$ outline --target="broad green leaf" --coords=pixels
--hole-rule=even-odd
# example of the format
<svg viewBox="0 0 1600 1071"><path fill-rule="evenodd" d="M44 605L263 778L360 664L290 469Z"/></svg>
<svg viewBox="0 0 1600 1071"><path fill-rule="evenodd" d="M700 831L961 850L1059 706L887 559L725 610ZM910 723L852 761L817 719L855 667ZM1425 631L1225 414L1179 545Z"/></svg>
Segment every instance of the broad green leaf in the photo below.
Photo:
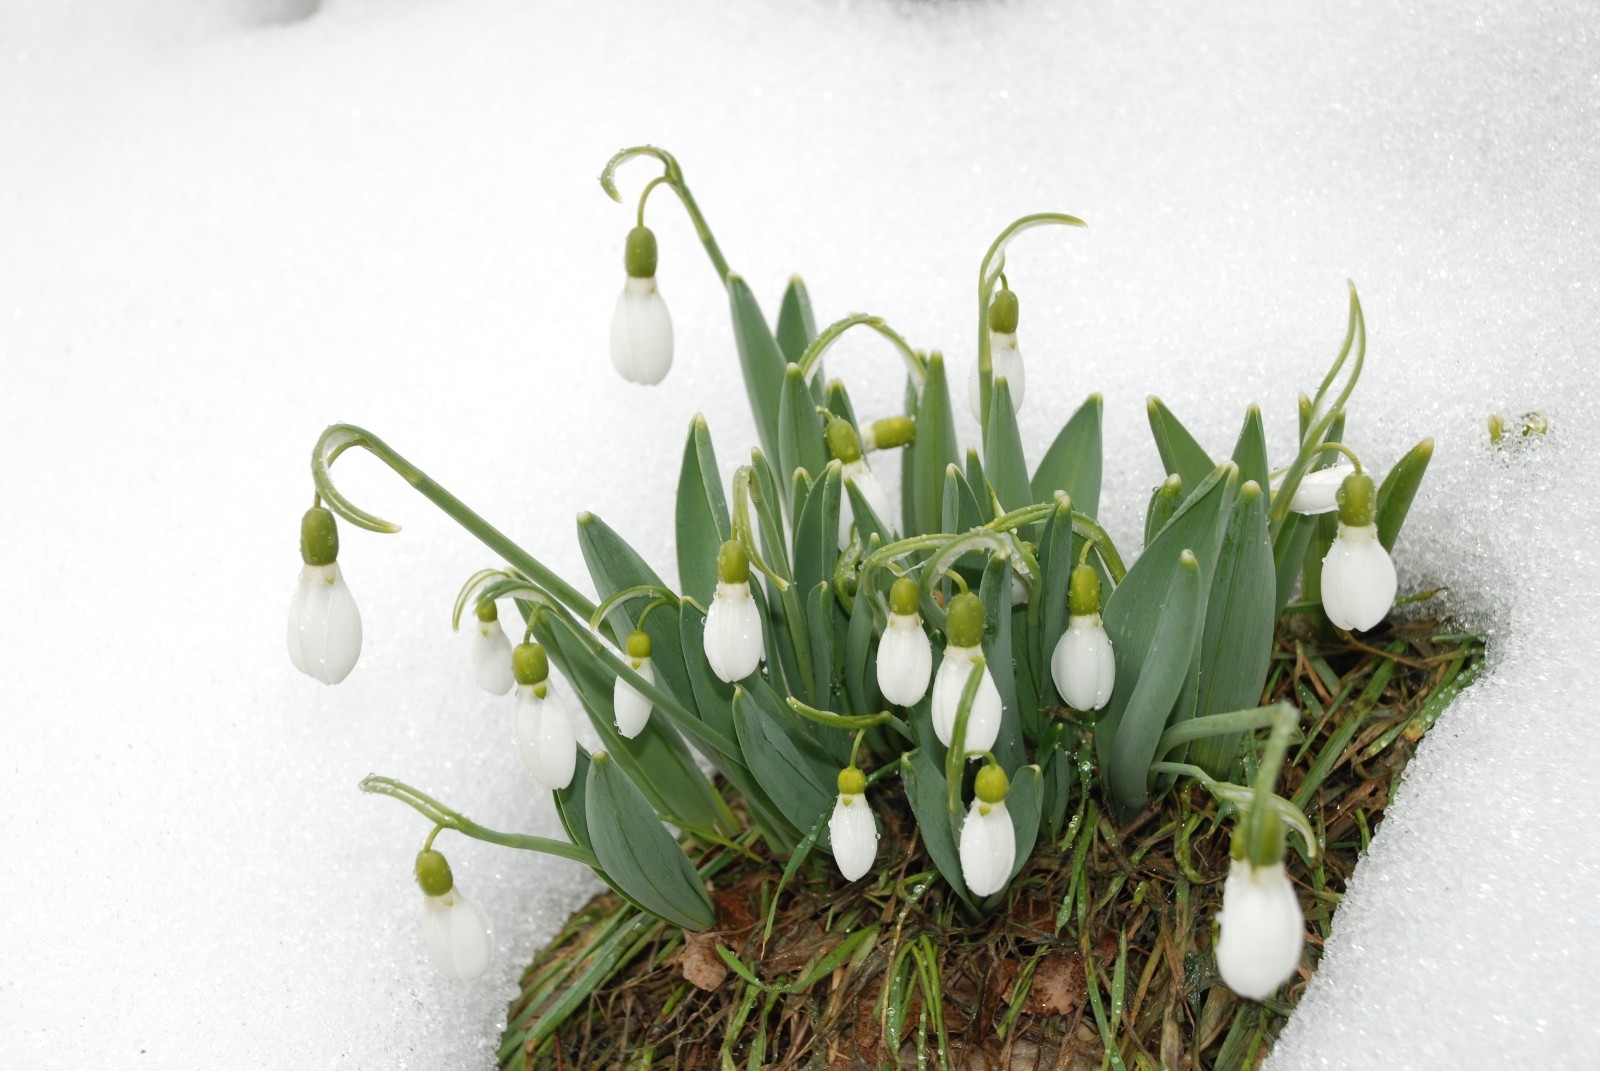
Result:
<svg viewBox="0 0 1600 1071"><path fill-rule="evenodd" d="M895 535L889 526L890 518L879 517L856 486L854 481L848 477L843 477L844 489L848 496L852 512L852 519L859 538L864 543L875 536L882 545L894 541Z"/></svg>
<svg viewBox="0 0 1600 1071"><path fill-rule="evenodd" d="M791 277L781 300L775 336L785 362L798 362L817 333L811 304L807 290L801 278L797 275Z"/></svg>
<svg viewBox="0 0 1600 1071"><path fill-rule="evenodd" d="M585 806L585 790L590 762L588 751L581 744L577 748L577 756L572 780L566 788L555 790L553 796L557 812L570 841L574 844L592 851L592 843L589 836Z"/></svg>
<svg viewBox="0 0 1600 1071"><path fill-rule="evenodd" d="M1432 457L1434 445L1431 438L1422 441L1397 462L1384 479L1378 490L1376 520L1380 541L1386 550L1392 551Z"/></svg>
<svg viewBox="0 0 1600 1071"><path fill-rule="evenodd" d="M860 432L861 428L843 382L839 380L831 380L824 388L824 405L833 415L845 420Z"/></svg>
<svg viewBox="0 0 1600 1071"><path fill-rule="evenodd" d="M757 448L751 450L751 468L754 474L754 483L751 489L752 501L758 519L763 553L768 563L782 575L792 578L789 547L785 541L782 508L782 486L765 454Z"/></svg>
<svg viewBox="0 0 1600 1071"><path fill-rule="evenodd" d="M1180 552L1156 627L1117 725L1106 771L1109 791L1125 819L1143 809L1148 799L1148 770L1162 732L1183 688L1199 637L1203 604L1201 595L1202 571L1195 555L1186 550Z"/></svg>
<svg viewBox="0 0 1600 1071"><path fill-rule="evenodd" d="M1176 512L1184 499L1182 478L1175 473L1169 475L1152 493L1146 515L1144 541L1146 545L1150 544Z"/></svg>
<svg viewBox="0 0 1600 1071"><path fill-rule="evenodd" d="M1026 761L1018 708L1012 638L1012 616L1009 603L1011 579L1010 561L997 555L989 558L985 566L979 594L985 609L985 626L983 645L986 667L991 674L1002 701L1001 726L992 750L1002 767L1010 775Z"/></svg>
<svg viewBox="0 0 1600 1071"><path fill-rule="evenodd" d="M920 513L917 502L917 484L912 475L913 440L912 445L901 452L901 465L900 524L901 530L909 535L918 533ZM908 373L904 387L904 414L915 422L918 406L918 385Z"/></svg>
<svg viewBox="0 0 1600 1071"><path fill-rule="evenodd" d="M786 709L780 713L765 709L741 687L736 686L733 705L736 729L751 770L773 800L780 805L787 821L797 830L809 829L819 816L831 810L835 799L838 768L818 743L794 722L793 715Z"/></svg>
<svg viewBox="0 0 1600 1071"><path fill-rule="evenodd" d="M1276 585L1267 520L1266 495L1253 480L1242 485L1224 541L1205 608L1205 619L1198 660L1197 689L1192 710L1178 712L1178 717L1202 717L1252 707L1260 702L1270 663L1276 615ZM1241 734L1202 739L1191 746L1191 761L1224 780L1235 760Z"/></svg>
<svg viewBox="0 0 1600 1071"><path fill-rule="evenodd" d="M1008 511L1033 504L1034 499L1008 382L1001 376L994 384L984 446L984 469L1003 508Z"/></svg>
<svg viewBox="0 0 1600 1071"><path fill-rule="evenodd" d="M629 897L656 916L692 931L705 931L715 923L715 911L694 866L651 809L637 787L605 752L592 756L586 788L586 815L594 852L605 872Z"/></svg>
<svg viewBox="0 0 1600 1071"><path fill-rule="evenodd" d="M1040 829L1043 795L1041 769L1035 764L1019 768L1014 774L1005 800L1008 813L1014 825L1016 849L1015 861L1007 883L1016 877L1031 855ZM1005 895L1003 890L996 897Z"/></svg>
<svg viewBox="0 0 1600 1071"><path fill-rule="evenodd" d="M711 669L704 653L704 614L690 602L684 600L680 606L679 618L686 669L696 706L705 725L731 742L736 740L732 714L732 698L733 686L722 681ZM663 612L664 608L652 614L652 618Z"/></svg>
<svg viewBox="0 0 1600 1071"><path fill-rule="evenodd" d="M919 514L914 529L906 535L939 532L946 466L960 461L943 358L936 352L929 356L923 388L916 410L917 430L915 441L907 448L904 467L905 479L915 484L915 499Z"/></svg>
<svg viewBox="0 0 1600 1071"><path fill-rule="evenodd" d="M1097 393L1089 396L1062 428L1041 461L1032 479L1033 499L1038 502L1049 502L1056 491L1066 491L1078 511L1090 517L1097 516L1102 474L1102 396Z"/></svg>
<svg viewBox="0 0 1600 1071"><path fill-rule="evenodd" d="M1078 545L1072 526L1073 501L1063 495L1056 500L1056 510L1046 522L1039 546L1039 560L1043 581L1034 601L1039 604L1040 613L1036 643L1039 667L1038 692L1041 704L1054 705L1059 700L1048 668L1056 646L1068 626L1068 592L1071 572L1077 562Z"/></svg>
<svg viewBox="0 0 1600 1071"><path fill-rule="evenodd" d="M937 530L950 534L960 534L982 525L978 505L972 489L958 466L951 464L946 470L941 499L941 524Z"/></svg>
<svg viewBox="0 0 1600 1071"><path fill-rule="evenodd" d="M708 605L716 583L715 561L718 549L731 535L728 511L708 426L703 416L697 414L692 421L683 456L676 501L676 544L679 579L684 593Z"/></svg>
<svg viewBox="0 0 1600 1071"><path fill-rule="evenodd" d="M1239 467L1241 484L1253 481L1265 492L1270 486L1270 470L1263 421L1259 407L1253 404L1248 407L1245 420L1234 448L1232 458Z"/></svg>
<svg viewBox="0 0 1600 1071"><path fill-rule="evenodd" d="M824 469L808 495L804 510L796 527L794 569L796 584L801 592L810 592L818 583L831 581L838 554L838 515L842 490L841 466L834 460Z"/></svg>
<svg viewBox="0 0 1600 1071"><path fill-rule="evenodd" d="M1147 410L1150 426L1166 472L1175 473L1181 477L1185 488L1196 490L1216 466L1206 452L1158 397L1151 396L1147 401Z"/></svg>
<svg viewBox="0 0 1600 1071"><path fill-rule="evenodd" d="M807 623L810 630L810 646L813 687L811 697L812 705L823 709L836 710L838 705L833 686L836 665L835 650L837 634L834 628L834 596L831 582L821 582L811 591L807 599Z"/></svg>
<svg viewBox="0 0 1600 1071"><path fill-rule="evenodd" d="M984 466L977 450L969 447L966 454L966 480L974 499L979 517L979 523L986 524L994 519L996 515L993 491Z"/></svg>
<svg viewBox="0 0 1600 1071"><path fill-rule="evenodd" d="M859 714L869 714L884 708L877 685L875 661L872 657L871 643L874 632L874 594L864 581L857 591L849 618L844 649L844 677L849 711ZM870 543L867 554L876 549L877 543Z"/></svg>
<svg viewBox="0 0 1600 1071"><path fill-rule="evenodd" d="M927 753L924 747L901 754L901 774L907 797L917 821L918 831L935 865L958 896L969 904L973 902L964 882L960 862L958 845L947 809L947 787L942 769Z"/></svg>
<svg viewBox="0 0 1600 1071"><path fill-rule="evenodd" d="M1060 838L1065 829L1065 816L1071 801L1073 787L1076 777L1076 758L1070 751L1057 747L1049 749L1042 770L1042 794L1041 819L1046 837L1052 840Z"/></svg>
<svg viewBox="0 0 1600 1071"><path fill-rule="evenodd" d="M770 456L782 458L778 445L778 414L786 361L749 286L742 277L730 274L726 280L736 345L739 353L749 403L756 424L761 447Z"/></svg>
<svg viewBox="0 0 1600 1071"><path fill-rule="evenodd" d="M811 473L820 473L827 464L828 457L821 415L817 413L814 400L803 380L799 366L791 363L783 372L779 410L779 447L777 455L781 472L790 473L802 468Z"/></svg>

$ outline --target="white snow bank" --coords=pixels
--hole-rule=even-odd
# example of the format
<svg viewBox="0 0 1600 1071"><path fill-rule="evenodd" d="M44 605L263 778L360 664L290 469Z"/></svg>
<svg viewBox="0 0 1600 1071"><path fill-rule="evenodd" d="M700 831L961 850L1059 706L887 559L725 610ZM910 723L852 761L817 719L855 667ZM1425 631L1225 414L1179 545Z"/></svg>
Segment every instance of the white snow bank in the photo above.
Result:
<svg viewBox="0 0 1600 1071"><path fill-rule="evenodd" d="M488 1066L519 967L595 884L577 867L447 837L458 881L495 919L501 950L483 981L454 987L427 968L410 862L427 830L418 816L353 788L371 770L405 778L493 826L553 833L555 815L512 758L506 708L473 691L465 641L445 628L457 583L491 558L366 457L338 466L353 498L407 526L397 539L346 530L342 563L366 619L364 662L337 690L296 675L281 649L310 444L327 422L368 425L570 578L583 577L570 518L592 508L668 568L671 487L689 415L705 409L729 470L752 438L719 289L670 198L652 199L664 290L679 329L677 369L652 393L619 381L604 354L630 210L607 202L593 178L613 149L648 139L676 151L731 260L773 310L789 271L805 274L823 319L860 309L884 315L913 341L970 360L977 259L996 229L1022 212L1059 208L1090 220L1088 232L1030 234L1011 258L1031 374L1022 428L1034 454L1087 391L1107 395L1109 523L1125 541L1158 470L1141 403L1157 390L1208 444L1230 444L1245 403L1262 402L1275 443L1287 442L1295 391L1315 381L1342 335L1346 276L1361 284L1372 343L1349 434L1375 468L1432 434L1437 458L1398 555L1404 588L1448 585L1447 607L1493 637L1493 672L1456 702L1421 749L1338 918L1322 967L1272 1067L1581 1067L1600 1044L1600 934L1590 775L1600 753L1589 694L1600 631L1594 465L1600 91L1593 20L1577 2L1417 12L1358 2L1300 15L1264 1L1199 12L1182 5L340 2L293 23L294 0L200 3L11 5L0 11L0 384L0 671L6 739L0 783L12 879L0 934L0 1054L8 1067L62 1067L141 1057L143 1066ZM898 369L881 343L852 337L831 364L866 411L894 404ZM1550 439L1507 460L1485 449L1484 417L1536 407L1550 412ZM641 163L623 175L630 197L651 172Z"/></svg>

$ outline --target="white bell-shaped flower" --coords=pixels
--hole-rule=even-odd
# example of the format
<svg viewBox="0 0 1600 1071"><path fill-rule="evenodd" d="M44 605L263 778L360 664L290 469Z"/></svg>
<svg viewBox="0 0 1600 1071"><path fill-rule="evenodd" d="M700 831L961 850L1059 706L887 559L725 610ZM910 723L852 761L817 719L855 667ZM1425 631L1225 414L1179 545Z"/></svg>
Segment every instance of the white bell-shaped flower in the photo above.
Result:
<svg viewBox="0 0 1600 1071"><path fill-rule="evenodd" d="M1260 868L1243 859L1232 860L1224 888L1223 903L1218 915L1220 934L1215 950L1218 968L1224 982L1238 995L1255 1000L1265 999L1292 977L1298 967L1304 939L1304 921L1299 900L1281 862Z"/></svg>
<svg viewBox="0 0 1600 1071"><path fill-rule="evenodd" d="M1013 411L1021 411L1026 388L1026 373L1022 355L1014 333L1002 334L990 331L991 383L1002 378L1006 380L1009 388ZM975 418L982 424L981 379L981 369L975 360L969 382L969 403Z"/></svg>
<svg viewBox="0 0 1600 1071"><path fill-rule="evenodd" d="M1009 786L1003 770L997 765L989 764L979 771L974 798L962 826L959 853L963 879L973 896L985 897L1003 890L1009 882L1016 860L1015 830L1005 803L1005 796Z"/></svg>
<svg viewBox="0 0 1600 1071"><path fill-rule="evenodd" d="M984 626L984 607L978 596L969 592L957 595L951 602L946 622L947 646L934 679L931 704L933 726L940 743L951 746L961 698L977 660L984 656L980 644ZM969 753L991 749L998 736L1002 713L1002 701L986 663L982 669L982 677L970 708L964 739L964 750Z"/></svg>
<svg viewBox="0 0 1600 1071"><path fill-rule="evenodd" d="M418 855L416 871L418 881L424 892L425 909L424 936L430 960L441 973L455 981L470 981L484 974L492 956L493 935L485 915L477 905L463 896L455 886L449 868L442 855L429 848Z"/></svg>
<svg viewBox="0 0 1600 1071"><path fill-rule="evenodd" d="M735 683L755 672L763 657L763 638L760 612L750 591L748 558L738 541L730 540L724 543L718 554L718 581L711 606L706 615L703 640L705 656L714 673L724 682Z"/></svg>
<svg viewBox="0 0 1600 1071"><path fill-rule="evenodd" d="M838 780L839 794L829 821L829 836L836 864L845 880L855 881L869 872L875 860L879 836L873 814L865 796L865 777L858 768L851 766L841 771Z"/></svg>
<svg viewBox="0 0 1600 1071"><path fill-rule="evenodd" d="M1337 535L1322 563L1321 595L1324 612L1335 626L1349 630L1368 630L1381 622L1392 607L1397 590L1397 578L1392 560L1380 540L1375 522L1376 494L1372 478L1357 470L1344 480L1339 489L1339 521Z"/></svg>
<svg viewBox="0 0 1600 1071"><path fill-rule="evenodd" d="M326 684L337 684L347 677L359 659L362 640L361 616L337 563L338 540L332 512L318 506L307 512L302 522L301 548L303 564L290 605L287 624L287 643L290 660L298 670Z"/></svg>
<svg viewBox="0 0 1600 1071"><path fill-rule="evenodd" d="M1068 627L1057 642L1051 661L1052 676L1058 691L1069 706L1080 711L1099 710L1107 704L1114 688L1115 678L1115 659L1111 643L1098 613L1084 616L1069 615Z"/></svg>
<svg viewBox="0 0 1600 1071"><path fill-rule="evenodd" d="M1333 511L1338 507L1337 494L1344 480L1355 471L1352 465L1343 461L1330 467L1306 473L1298 485L1290 501L1289 509L1294 512L1307 515L1317 515Z"/></svg>
<svg viewBox="0 0 1600 1071"><path fill-rule="evenodd" d="M921 616L918 611L919 595L916 582L907 577L900 577L891 588L889 618L878 647L876 667L879 687L885 699L892 704L909 707L920 701L927 692L932 666L931 642L923 629Z"/></svg>
<svg viewBox="0 0 1600 1071"><path fill-rule="evenodd" d="M855 461L842 464L841 475L844 480L855 485L878 518L893 534L894 529L891 503L881 484L863 457ZM853 504L847 492L840 498L838 544L841 551L849 546L851 529L854 525Z"/></svg>
<svg viewBox="0 0 1600 1071"><path fill-rule="evenodd" d="M498 617L494 602L489 602L477 612L478 623L472 646L472 654L476 682L482 689L492 695L505 695L514 684L511 644Z"/></svg>
<svg viewBox="0 0 1600 1071"><path fill-rule="evenodd" d="M523 765L538 783L551 790L565 789L571 782L576 764L576 741L571 715L557 693L549 685L547 655L538 644L520 644L514 651L513 661L517 685L516 706L513 718L513 738Z"/></svg>
<svg viewBox="0 0 1600 1071"><path fill-rule="evenodd" d="M654 704L619 674L615 682L613 700L616 728L623 737L633 739L647 726ZM651 643L649 635L635 629L627 639L626 661L632 670L651 684L656 682L651 655Z"/></svg>
<svg viewBox="0 0 1600 1071"><path fill-rule="evenodd" d="M670 315L658 289L655 278L657 254L655 237L648 229L641 226L633 229L628 236L625 253L626 284L615 307L611 328L611 358L618 372L628 381L649 385L659 383L670 369L673 357L673 335Z"/></svg>

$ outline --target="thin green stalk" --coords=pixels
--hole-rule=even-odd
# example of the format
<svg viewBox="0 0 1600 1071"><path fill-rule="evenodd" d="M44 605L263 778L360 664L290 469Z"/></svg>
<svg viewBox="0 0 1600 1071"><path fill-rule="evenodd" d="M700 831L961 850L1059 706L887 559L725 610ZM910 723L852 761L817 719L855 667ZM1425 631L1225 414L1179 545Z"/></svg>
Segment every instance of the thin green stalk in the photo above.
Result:
<svg viewBox="0 0 1600 1071"><path fill-rule="evenodd" d="M731 269L683 177L681 168L671 152L653 146L646 145L627 148L615 154L606 165L600 177L600 183L609 197L620 203L622 197L615 184L615 172L622 164L635 157L642 156L653 157L662 163L665 172L661 177L679 198L687 213L719 279L725 285Z"/></svg>
<svg viewBox="0 0 1600 1071"><path fill-rule="evenodd" d="M359 788L366 793L391 797L409 805L438 826L452 830L474 839L512 848L535 851L572 860L595 868L599 864L591 853L574 845L544 837L500 832L480 825L409 785L388 777L369 775L360 782Z"/></svg>

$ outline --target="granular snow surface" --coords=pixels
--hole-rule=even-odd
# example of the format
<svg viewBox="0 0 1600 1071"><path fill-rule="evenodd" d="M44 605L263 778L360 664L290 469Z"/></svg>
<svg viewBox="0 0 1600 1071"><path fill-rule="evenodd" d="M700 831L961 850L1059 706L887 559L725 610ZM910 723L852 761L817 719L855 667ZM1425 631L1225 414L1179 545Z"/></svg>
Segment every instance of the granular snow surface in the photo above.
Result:
<svg viewBox="0 0 1600 1071"><path fill-rule="evenodd" d="M466 640L447 629L456 586L492 557L367 456L351 454L336 473L353 500L406 526L396 538L345 529L342 563L367 627L362 664L331 689L293 671L282 640L311 443L328 422L367 425L567 577L584 581L571 518L593 509L671 575L669 508L684 428L703 410L729 472L752 440L721 290L672 198L652 198L662 287L677 324L677 367L654 391L621 382L605 353L632 200L654 169L636 162L620 178L630 208L609 202L594 179L615 148L647 141L674 149L729 258L772 311L789 272L804 274L822 320L873 311L965 372L972 357L977 259L1002 224L1032 210L1072 211L1089 230L1031 232L1012 248L1029 374L1022 429L1033 458L1088 391L1107 397L1106 521L1126 548L1159 468L1141 407L1157 391L1208 445L1225 450L1249 401L1262 403L1279 457L1292 438L1295 393L1313 387L1343 334L1346 277L1359 283L1372 339L1348 438L1380 471L1423 436L1437 439L1436 460L1396 555L1404 591L1446 586L1439 609L1491 638L1490 671L1450 707L1419 750L1338 915L1323 961L1269 1068L1588 1068L1600 1046L1600 811L1590 787L1600 754L1592 681L1600 639L1595 376L1600 338L1600 20L1583 1L1466 4L889 3L326 0L70 2L0 8L0 698L7 885L0 936L0 1066L490 1067L519 969L597 882L570 863L443 837L460 885L494 920L499 950L484 979L452 985L427 966L410 863L428 827L408 808L354 790L369 771L403 777L493 827L559 836L556 815L509 748L508 707L472 687ZM899 399L898 364L881 340L850 334L828 362L869 416ZM1487 415L1546 410L1551 434L1508 452L1487 448Z"/></svg>

